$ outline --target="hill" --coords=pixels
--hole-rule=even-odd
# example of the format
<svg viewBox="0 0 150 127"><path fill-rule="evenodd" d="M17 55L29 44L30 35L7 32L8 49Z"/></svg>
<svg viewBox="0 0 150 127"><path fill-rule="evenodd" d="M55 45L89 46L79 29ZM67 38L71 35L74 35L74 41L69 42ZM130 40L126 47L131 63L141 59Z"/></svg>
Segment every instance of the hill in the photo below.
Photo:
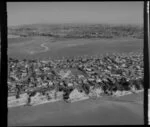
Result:
<svg viewBox="0 0 150 127"><path fill-rule="evenodd" d="M143 37L143 28L142 26L134 25L120 25L102 24L30 24L28 25L24 25L9 27L8 30L8 34L14 35L25 36L45 36L61 38L108 38L125 37L139 38L142 39Z"/></svg>

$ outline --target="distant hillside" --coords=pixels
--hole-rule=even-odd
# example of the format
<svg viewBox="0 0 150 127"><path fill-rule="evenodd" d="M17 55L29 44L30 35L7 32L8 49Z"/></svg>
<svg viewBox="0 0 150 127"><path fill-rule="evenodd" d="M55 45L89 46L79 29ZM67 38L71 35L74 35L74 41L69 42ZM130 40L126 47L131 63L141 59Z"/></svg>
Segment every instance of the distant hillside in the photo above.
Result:
<svg viewBox="0 0 150 127"><path fill-rule="evenodd" d="M134 25L117 25L99 24L32 24L28 25L23 25L19 26L11 27L8 28L8 34L14 35L25 36L47 36L61 38L107 38L126 37L138 38L142 39L143 37L143 28L142 26Z"/></svg>

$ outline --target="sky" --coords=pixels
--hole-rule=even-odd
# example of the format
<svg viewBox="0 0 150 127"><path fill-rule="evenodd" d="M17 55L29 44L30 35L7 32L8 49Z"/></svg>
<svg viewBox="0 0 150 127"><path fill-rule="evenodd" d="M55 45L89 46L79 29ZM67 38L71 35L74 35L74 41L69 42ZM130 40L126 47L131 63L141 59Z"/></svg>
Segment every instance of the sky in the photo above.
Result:
<svg viewBox="0 0 150 127"><path fill-rule="evenodd" d="M142 1L140 2L7 2L7 10L8 22L8 26L13 26L26 24L47 23L96 23L117 24L142 24L143 22L143 3Z"/></svg>

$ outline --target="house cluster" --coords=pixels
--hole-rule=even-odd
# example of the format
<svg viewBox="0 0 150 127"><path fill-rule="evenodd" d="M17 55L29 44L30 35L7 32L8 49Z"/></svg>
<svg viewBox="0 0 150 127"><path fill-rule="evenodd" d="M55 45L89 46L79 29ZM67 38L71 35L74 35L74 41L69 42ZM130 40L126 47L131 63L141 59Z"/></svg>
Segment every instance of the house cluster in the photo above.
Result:
<svg viewBox="0 0 150 127"><path fill-rule="evenodd" d="M139 52L132 52L128 53L121 53L123 54L115 53L102 55L86 56L79 56L71 58L64 58L57 60L48 59L46 60L20 60L9 58L8 63L8 105L13 101L9 98L16 100L21 98L23 94L26 94L26 102L23 103L30 105L34 101L41 96L47 100L51 100L52 98L57 99L62 99L67 102L72 98L80 98L82 94L82 96L93 97L93 96L97 97L105 95L115 95L119 91L123 92L124 91L131 91L133 92L137 90L142 90L144 85L143 82L144 71L143 68L143 54Z"/></svg>

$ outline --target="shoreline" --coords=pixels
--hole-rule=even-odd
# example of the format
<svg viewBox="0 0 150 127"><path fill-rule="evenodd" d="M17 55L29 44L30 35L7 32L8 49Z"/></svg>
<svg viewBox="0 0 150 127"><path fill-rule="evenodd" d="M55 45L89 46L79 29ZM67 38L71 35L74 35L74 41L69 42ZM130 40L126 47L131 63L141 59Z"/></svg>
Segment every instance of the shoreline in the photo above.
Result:
<svg viewBox="0 0 150 127"><path fill-rule="evenodd" d="M38 106L38 105L41 105L46 103L54 103L59 101L63 101L63 99L62 98L52 99L51 100L42 100L31 104L31 106L35 107L34 106ZM131 92L131 91L123 91L123 92L120 92L117 94L116 95L108 96L107 97L115 97L118 98L119 97L127 96L127 95L136 94L144 91L144 90L138 90L139 91ZM84 96L80 98L74 98L72 100L70 99L70 100L68 99L69 100L69 103L79 102L79 101L87 100L87 99L92 99L94 97L94 98L99 99L99 98L102 98L106 96L99 96L99 97L96 96L96 97L94 96L89 97L89 96ZM17 99L14 99L14 101L11 100L11 101L8 101L8 103L12 101L12 103L10 103L10 105L8 104L8 106L7 106L8 108L13 108L14 107L26 106L26 101L23 102L21 103L21 102L20 103L17 103L17 102L19 102L19 100L17 101ZM12 104L13 102L16 102L16 104ZM9 97L8 100L11 98ZM20 99L21 100L21 99Z"/></svg>
<svg viewBox="0 0 150 127"><path fill-rule="evenodd" d="M128 95L125 97L117 97L119 98L111 97L106 97L95 99L89 99L78 102L80 101L78 101L74 103L66 103L63 101L58 101L54 103L47 103L35 106L16 107L12 108L8 108L8 125L11 126L20 126L27 125L31 126L48 125L46 126L55 125L109 125L123 125L130 124L128 125L135 124L144 124L143 117L143 104L137 103L135 103L135 101L140 102L138 101L143 101L143 93L139 93L136 95L137 94Z"/></svg>

